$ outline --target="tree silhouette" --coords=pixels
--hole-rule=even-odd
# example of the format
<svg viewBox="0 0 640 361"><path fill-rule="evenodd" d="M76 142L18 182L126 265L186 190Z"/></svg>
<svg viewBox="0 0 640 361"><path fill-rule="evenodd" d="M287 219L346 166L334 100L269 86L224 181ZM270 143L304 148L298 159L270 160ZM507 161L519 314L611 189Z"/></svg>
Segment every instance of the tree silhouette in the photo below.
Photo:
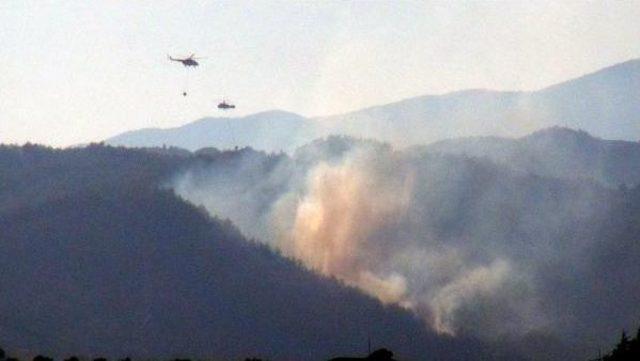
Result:
<svg viewBox="0 0 640 361"><path fill-rule="evenodd" d="M605 361L635 361L640 360L640 328L637 334L634 339L629 339L625 331L623 331L620 340L613 350L608 354L596 360Z"/></svg>
<svg viewBox="0 0 640 361"><path fill-rule="evenodd" d="M615 360L616 359L624 359L624 356L628 353L629 349L629 345L630 343L625 331L623 329L621 336L621 338L615 349L613 350L612 354Z"/></svg>
<svg viewBox="0 0 640 361"><path fill-rule="evenodd" d="M41 355L38 355L33 358L33 361L53 361L53 359L49 357Z"/></svg>
<svg viewBox="0 0 640 361"><path fill-rule="evenodd" d="M379 361L389 361L393 360L393 352L385 348L381 348L371 353L367 358L368 360Z"/></svg>

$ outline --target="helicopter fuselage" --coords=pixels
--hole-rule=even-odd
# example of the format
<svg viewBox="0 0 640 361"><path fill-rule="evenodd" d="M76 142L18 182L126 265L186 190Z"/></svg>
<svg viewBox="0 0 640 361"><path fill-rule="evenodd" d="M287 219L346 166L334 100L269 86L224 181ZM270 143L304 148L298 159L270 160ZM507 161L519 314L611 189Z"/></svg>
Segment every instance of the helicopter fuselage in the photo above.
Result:
<svg viewBox="0 0 640 361"><path fill-rule="evenodd" d="M169 58L170 60L178 62L181 62L183 65L188 67L191 66L195 67L199 65L199 63L193 59L192 58L178 59L170 57Z"/></svg>
<svg viewBox="0 0 640 361"><path fill-rule="evenodd" d="M178 60L185 66L195 66L193 67L200 65L195 60L191 59L181 59L183 60Z"/></svg>
<svg viewBox="0 0 640 361"><path fill-rule="evenodd" d="M219 105L218 103L218 108L224 110L231 109L235 109L235 105L231 104L224 103L220 103Z"/></svg>

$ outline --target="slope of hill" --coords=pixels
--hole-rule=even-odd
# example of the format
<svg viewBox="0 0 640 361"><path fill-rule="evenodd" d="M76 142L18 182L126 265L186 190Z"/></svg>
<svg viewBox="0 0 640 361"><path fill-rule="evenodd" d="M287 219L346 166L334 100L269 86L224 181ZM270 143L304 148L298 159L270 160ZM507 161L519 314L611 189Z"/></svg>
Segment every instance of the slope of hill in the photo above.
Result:
<svg viewBox="0 0 640 361"><path fill-rule="evenodd" d="M518 132L528 132L536 129L536 125L528 114L526 118L512 113L510 109L516 107L522 97L522 93L481 90L468 90L440 95L430 95L407 99L399 102L373 107L345 114L342 114L316 119L332 130L331 134L343 134L356 137L366 137L388 142L398 145L409 145L424 144L437 140L468 135L494 135Z"/></svg>
<svg viewBox="0 0 640 361"><path fill-rule="evenodd" d="M536 174L543 176L571 179L583 178L594 180L611 187L617 187L621 185L632 186L640 184L640 142L636 142L605 140L594 137L583 131L577 131L566 128L554 127L541 130L518 139L491 137L476 137L447 140L434 143L423 148L428 151L437 153L463 155L486 158L521 172Z"/></svg>
<svg viewBox="0 0 640 361"><path fill-rule="evenodd" d="M210 218L204 211L189 204L159 186L171 173L191 164L210 161L204 158L97 146L63 151L30 146L26 147L0 147L0 178L5 186L0 189L0 249L0 285L3 295L0 299L0 340L6 350L29 350L60 356L75 353L92 356L183 357L207 357L230 359L258 356L274 359L321 359L338 354L359 354L367 338L391 348L405 359L432 359L480 360L489 356L488 349L471 339L436 336L411 314L397 307L386 306L332 280L315 275L267 248L248 241L228 222ZM218 154L219 159L236 159L233 152Z"/></svg>
<svg viewBox="0 0 640 361"><path fill-rule="evenodd" d="M528 92L504 92L485 90L469 90L437 96L424 96L335 116L319 119L337 133L369 137L402 145L422 144L449 138L475 136L522 136L538 129L557 125L586 130L594 135L608 139L640 140L640 58L609 67L590 74L536 91Z"/></svg>
<svg viewBox="0 0 640 361"><path fill-rule="evenodd" d="M224 149L233 148L237 146L248 146L267 151L290 151L303 144L320 132L316 123L296 114L282 111L269 111L238 118L204 118L177 128L163 129L144 129L127 132L105 140L109 144L133 147L168 146L174 146L194 151L201 148L213 146Z"/></svg>
<svg viewBox="0 0 640 361"><path fill-rule="evenodd" d="M576 129L582 129L596 136L608 139L619 139L636 141L640 140L640 58L614 65L569 81L548 87L533 93L531 97L531 104L539 109L548 125L561 125Z"/></svg>

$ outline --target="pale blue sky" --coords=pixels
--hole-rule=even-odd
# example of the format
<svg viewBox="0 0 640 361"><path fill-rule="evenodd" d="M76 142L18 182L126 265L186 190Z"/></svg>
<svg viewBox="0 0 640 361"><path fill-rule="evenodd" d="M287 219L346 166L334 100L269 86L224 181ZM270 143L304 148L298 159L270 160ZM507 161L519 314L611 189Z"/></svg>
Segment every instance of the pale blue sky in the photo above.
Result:
<svg viewBox="0 0 640 361"><path fill-rule="evenodd" d="M28 141L57 145L69 145L102 139L123 131L145 127L164 127L180 125L204 116L222 114L214 107L223 95L238 104L237 115L277 108L311 116L338 113L415 96L471 88L510 89L535 89L633 58L640 57L640 1L576 2L571 1L453 2L370 2L326 1L322 2L100 1L41 1L1 0L0 11L0 142L20 143ZM167 62L166 54L187 55L193 52L204 57L199 68L189 70L189 97L181 97L186 72L179 64Z"/></svg>

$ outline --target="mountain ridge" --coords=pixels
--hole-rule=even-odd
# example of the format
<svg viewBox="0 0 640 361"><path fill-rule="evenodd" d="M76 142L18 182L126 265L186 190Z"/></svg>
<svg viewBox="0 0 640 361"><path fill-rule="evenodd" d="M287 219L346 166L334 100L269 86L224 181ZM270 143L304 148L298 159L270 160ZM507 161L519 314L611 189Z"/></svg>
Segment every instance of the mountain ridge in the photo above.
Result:
<svg viewBox="0 0 640 361"><path fill-rule="evenodd" d="M316 125L309 120L297 114L280 110L271 110L240 117L205 117L180 126L167 128L149 128L125 132L106 140L107 144L135 147L162 146L175 146L194 151L201 148L214 146L218 148L232 148L238 145L250 145L257 149L278 150L291 150L290 142L298 138L302 139L296 145L302 144L306 133L311 133Z"/></svg>
<svg viewBox="0 0 640 361"><path fill-rule="evenodd" d="M108 144L130 146L160 146L164 144L193 150L204 147L229 148L247 146L267 151L290 151L316 138L332 134L375 139L401 146L426 144L445 139L472 136L520 137L540 129L557 125L584 130L599 137L609 139L640 140L640 58L612 65L590 73L533 91L510 91L479 89L467 89L436 95L427 94L339 114L319 117L308 117L280 110L271 110L241 117L217 118L204 118L175 128L134 130L106 139ZM198 125L202 126L201 130L191 135L187 130Z"/></svg>

